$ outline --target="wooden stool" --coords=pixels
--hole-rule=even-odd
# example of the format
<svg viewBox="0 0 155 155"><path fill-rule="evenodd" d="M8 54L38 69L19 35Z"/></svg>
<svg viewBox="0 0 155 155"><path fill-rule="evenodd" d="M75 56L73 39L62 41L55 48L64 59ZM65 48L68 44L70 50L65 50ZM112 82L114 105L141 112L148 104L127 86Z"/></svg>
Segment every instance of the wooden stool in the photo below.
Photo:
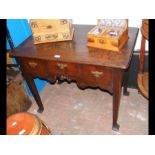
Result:
<svg viewBox="0 0 155 155"><path fill-rule="evenodd" d="M148 72L144 72L144 70L143 72L144 68L145 52L145 46L146 40L150 40L149 39L148 33L149 35L148 31L149 32L148 24L149 26L148 19L147 21L146 19L142 21L142 25L141 29L142 37L141 44L140 55L139 68L138 77L138 81L137 79L138 83L139 91L141 92L144 97L148 99L148 91L149 93L148 86L148 79L149 75Z"/></svg>
<svg viewBox="0 0 155 155"><path fill-rule="evenodd" d="M51 131L49 129L42 120L40 120L37 116L26 112L21 112L23 113L18 113L11 116L7 118L7 135L50 135L51 133Z"/></svg>

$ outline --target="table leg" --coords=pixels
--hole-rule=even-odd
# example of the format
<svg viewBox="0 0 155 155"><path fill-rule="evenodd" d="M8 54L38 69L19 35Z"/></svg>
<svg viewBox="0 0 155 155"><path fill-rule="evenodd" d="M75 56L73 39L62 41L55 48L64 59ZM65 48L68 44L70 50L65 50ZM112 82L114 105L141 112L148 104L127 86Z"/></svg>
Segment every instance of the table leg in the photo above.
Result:
<svg viewBox="0 0 155 155"><path fill-rule="evenodd" d="M114 79L113 88L113 121L112 130L117 131L119 131L119 124L117 123L119 110L120 101L122 86L122 75L120 74L117 75L117 72Z"/></svg>
<svg viewBox="0 0 155 155"><path fill-rule="evenodd" d="M128 86L129 72L129 68L125 73L124 81L123 94L123 95L128 96L129 96L129 91L127 90Z"/></svg>
<svg viewBox="0 0 155 155"><path fill-rule="evenodd" d="M37 89L34 82L33 78L27 77L25 79L30 89L37 104L39 108L37 111L40 113L42 113L44 109L42 102Z"/></svg>

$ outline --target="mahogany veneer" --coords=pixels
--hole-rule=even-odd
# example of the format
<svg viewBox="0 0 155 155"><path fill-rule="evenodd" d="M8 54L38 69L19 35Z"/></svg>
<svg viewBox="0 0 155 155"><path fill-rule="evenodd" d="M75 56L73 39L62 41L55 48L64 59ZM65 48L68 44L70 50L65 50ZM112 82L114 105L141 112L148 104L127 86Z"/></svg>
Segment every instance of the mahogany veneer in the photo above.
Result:
<svg viewBox="0 0 155 155"><path fill-rule="evenodd" d="M33 41L32 36L25 41L18 47L11 52L11 57L15 57L19 64L20 64L23 75L28 84L37 103L39 107L38 112L43 112L44 108L37 90L33 80L33 78L38 77L52 81L56 81L56 79L60 79L75 80L78 86L82 88L88 87L99 87L108 91L113 95L113 130L118 131L119 127L117 123L122 85L129 67L137 37L138 33L138 28L129 28L129 38L128 42L124 47L121 52L122 53L113 52L106 50L87 47L87 33L95 26L87 25L74 25L75 31L74 37L72 41L51 43L34 45ZM127 81L125 81L124 93L128 94L127 93Z"/></svg>

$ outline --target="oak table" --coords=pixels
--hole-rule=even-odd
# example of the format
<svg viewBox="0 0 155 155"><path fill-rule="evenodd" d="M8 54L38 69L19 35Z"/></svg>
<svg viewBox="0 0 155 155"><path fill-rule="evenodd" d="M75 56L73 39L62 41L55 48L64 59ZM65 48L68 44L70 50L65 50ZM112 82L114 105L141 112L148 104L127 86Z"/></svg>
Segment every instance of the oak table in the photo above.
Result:
<svg viewBox="0 0 155 155"><path fill-rule="evenodd" d="M10 55L11 57L15 57L20 66L23 76L27 82L30 89L39 108L37 112L43 112L44 108L38 92L34 82L34 78L39 77L37 78L45 79L51 82L54 82L58 79L63 79L76 81L77 85L81 88L92 87L98 87L109 92L113 97L113 119L112 130L119 131L119 126L117 122L118 118L119 109L121 92L123 83L129 67L133 53L139 29L137 28L129 28L129 38L128 42L124 47L120 53L95 48L91 48L86 46L87 40L87 33L95 26L91 25L74 25L75 29L74 37L72 41L61 42L51 43L47 43L35 45L34 44L32 36L31 36L18 47L11 52ZM124 93L127 93L127 86L125 83Z"/></svg>

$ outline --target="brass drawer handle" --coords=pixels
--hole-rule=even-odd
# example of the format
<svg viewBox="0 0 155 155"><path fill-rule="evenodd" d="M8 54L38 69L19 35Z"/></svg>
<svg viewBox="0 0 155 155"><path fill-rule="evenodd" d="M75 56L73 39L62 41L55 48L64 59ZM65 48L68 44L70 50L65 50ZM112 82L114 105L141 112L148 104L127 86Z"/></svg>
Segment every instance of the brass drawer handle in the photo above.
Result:
<svg viewBox="0 0 155 155"><path fill-rule="evenodd" d="M28 63L30 67L35 68L37 65L38 64L34 62L30 62Z"/></svg>
<svg viewBox="0 0 155 155"><path fill-rule="evenodd" d="M92 38L88 38L88 42L94 42L94 39Z"/></svg>
<svg viewBox="0 0 155 155"><path fill-rule="evenodd" d="M100 44L105 44L107 42L105 40L101 39L98 40Z"/></svg>
<svg viewBox="0 0 155 155"><path fill-rule="evenodd" d="M67 64L58 63L57 66L61 69L63 69L67 67Z"/></svg>
<svg viewBox="0 0 155 155"><path fill-rule="evenodd" d="M91 71L91 72L93 76L98 78L99 77L103 74L103 72L95 71Z"/></svg>

